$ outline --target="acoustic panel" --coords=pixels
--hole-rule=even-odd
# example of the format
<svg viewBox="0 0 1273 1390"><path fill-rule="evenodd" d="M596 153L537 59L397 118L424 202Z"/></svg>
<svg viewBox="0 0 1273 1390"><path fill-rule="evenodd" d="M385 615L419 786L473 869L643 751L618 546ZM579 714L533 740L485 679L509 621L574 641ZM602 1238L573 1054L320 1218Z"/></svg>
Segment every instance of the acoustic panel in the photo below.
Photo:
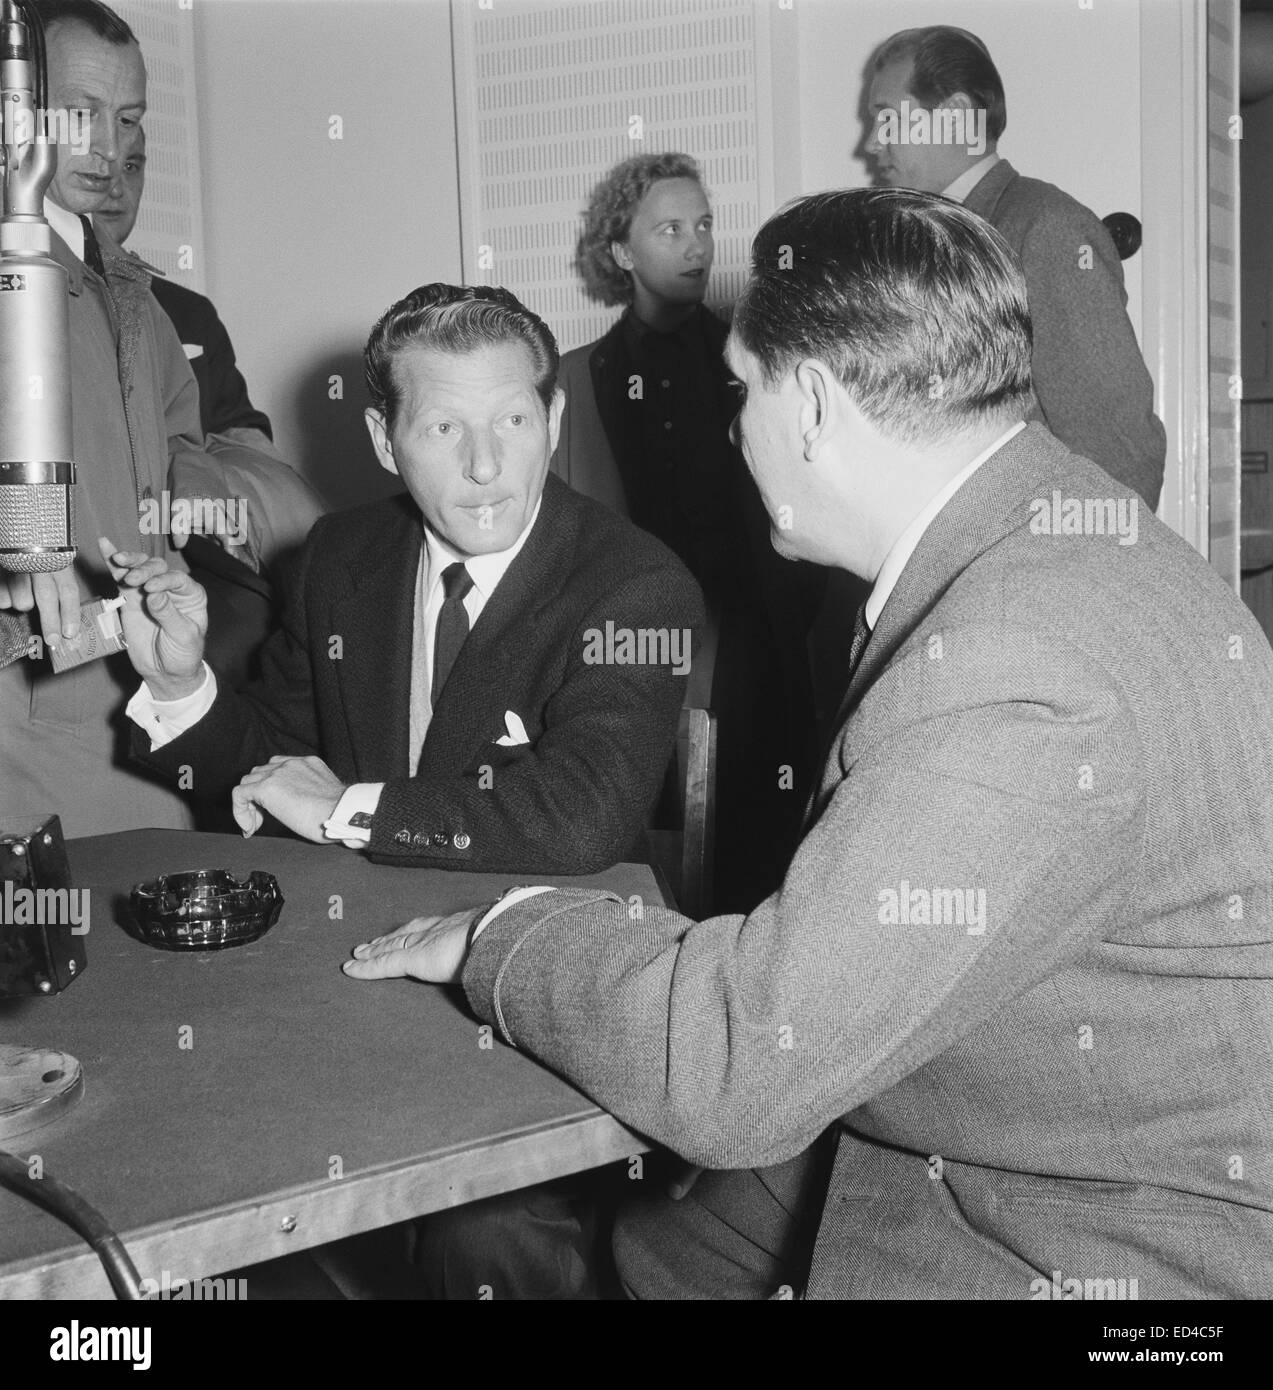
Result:
<svg viewBox="0 0 1273 1390"><path fill-rule="evenodd" d="M113 6L138 37L147 71L148 112L143 123L147 139L146 186L137 223L127 247L178 282L202 292L205 285L195 82L193 6L170 0L115 0Z"/></svg>

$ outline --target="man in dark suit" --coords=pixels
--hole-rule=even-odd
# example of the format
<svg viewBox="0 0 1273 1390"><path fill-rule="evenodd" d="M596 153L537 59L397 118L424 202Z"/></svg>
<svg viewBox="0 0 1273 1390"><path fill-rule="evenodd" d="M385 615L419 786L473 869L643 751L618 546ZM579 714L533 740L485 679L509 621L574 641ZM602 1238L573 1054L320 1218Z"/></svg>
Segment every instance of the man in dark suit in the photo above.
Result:
<svg viewBox="0 0 1273 1390"><path fill-rule="evenodd" d="M137 756L175 780L182 776L200 798L231 798L237 822L250 834L268 812L302 837L365 848L375 860L467 869L580 873L601 869L628 854L643 827L670 754L701 607L695 583L664 546L546 475L561 409L555 342L544 324L504 290L429 285L387 310L367 342L368 428L381 465L402 477L410 494L322 519L302 551L281 631L264 650L262 681L240 694L203 663L204 599L193 580L131 553L109 557L128 601L122 616L131 658L145 685L130 704Z"/></svg>
<svg viewBox="0 0 1273 1390"><path fill-rule="evenodd" d="M273 433L268 416L255 408L249 397L246 383L238 368L233 345L211 299L158 274L151 280L151 291L176 328L199 387L201 423L205 436L239 430L252 430L272 441ZM139 126L103 205L93 214L94 225L122 247L135 227L145 186L146 152L145 132Z"/></svg>
<svg viewBox="0 0 1273 1390"><path fill-rule="evenodd" d="M693 922L659 909L635 924L611 893L526 887L497 904L407 927L355 950L350 976L461 980L474 1010L635 1128L693 1162L723 1170L792 1159L831 1125L838 1145L812 1259L809 1296L869 1298L1266 1297L1273 1295L1273 1058L1268 1027L1273 996L1273 652L1249 612L1204 560L1109 475L1024 418L1030 402L1030 327L1024 280L1006 242L982 220L951 201L904 190L856 190L808 197L778 213L758 234L727 354L747 393L735 429L766 504L783 551L849 569L873 585L854 643L854 671L801 842L781 889L750 914ZM669 1272L709 1269L713 1254L670 1201L662 1212Z"/></svg>

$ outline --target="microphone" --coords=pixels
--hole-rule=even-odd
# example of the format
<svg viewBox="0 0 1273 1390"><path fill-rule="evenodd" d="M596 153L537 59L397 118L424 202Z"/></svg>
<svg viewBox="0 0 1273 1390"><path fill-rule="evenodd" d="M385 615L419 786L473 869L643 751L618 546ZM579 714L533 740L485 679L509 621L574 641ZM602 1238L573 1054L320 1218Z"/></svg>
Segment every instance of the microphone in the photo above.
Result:
<svg viewBox="0 0 1273 1390"><path fill-rule="evenodd" d="M3 214L0 218L0 568L19 573L49 572L70 566L75 559L69 336L66 270L51 257L51 232L43 214L43 197L56 169L56 144L49 139L43 24L29 0L0 0L0 103L3 143Z"/></svg>

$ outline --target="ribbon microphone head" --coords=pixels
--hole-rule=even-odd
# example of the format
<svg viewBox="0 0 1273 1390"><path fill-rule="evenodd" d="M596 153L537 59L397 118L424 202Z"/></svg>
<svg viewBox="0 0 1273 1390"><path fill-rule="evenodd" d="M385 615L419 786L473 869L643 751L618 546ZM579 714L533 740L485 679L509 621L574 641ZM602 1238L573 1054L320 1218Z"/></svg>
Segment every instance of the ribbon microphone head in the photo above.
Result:
<svg viewBox="0 0 1273 1390"><path fill-rule="evenodd" d="M3 213L0 217L0 567L14 572L44 572L68 567L75 559L73 500L74 473L71 418L67 273L51 255L51 232L42 212L45 192L56 170L56 143L50 131L43 32L38 12L25 0L0 0L0 113L2 144Z"/></svg>

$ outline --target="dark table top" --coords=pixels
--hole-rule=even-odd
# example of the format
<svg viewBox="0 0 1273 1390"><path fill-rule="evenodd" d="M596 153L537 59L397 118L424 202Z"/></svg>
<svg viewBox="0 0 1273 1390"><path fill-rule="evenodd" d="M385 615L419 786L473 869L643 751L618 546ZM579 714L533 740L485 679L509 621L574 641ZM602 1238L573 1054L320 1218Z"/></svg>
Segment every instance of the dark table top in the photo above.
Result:
<svg viewBox="0 0 1273 1390"><path fill-rule="evenodd" d="M98 1208L127 1244L142 1276L201 1277L482 1196L612 1161L647 1147L564 1081L482 1031L458 991L407 980L356 983L340 972L353 946L422 915L489 902L519 877L376 866L344 849L294 841L152 830L83 839L68 844L73 885L92 889L86 972L59 996L0 1001L0 1041L70 1051L82 1064L86 1090L77 1105L45 1128L8 1140L10 1151L40 1155L48 1170ZM273 872L286 901L278 924L256 943L213 952L162 952L130 937L120 925L120 907L135 880L203 867ZM110 1296L96 1259L68 1228L13 1194L0 1189L0 1297ZM545 882L594 882L654 903L663 901L649 867L623 864L590 880L531 878Z"/></svg>

